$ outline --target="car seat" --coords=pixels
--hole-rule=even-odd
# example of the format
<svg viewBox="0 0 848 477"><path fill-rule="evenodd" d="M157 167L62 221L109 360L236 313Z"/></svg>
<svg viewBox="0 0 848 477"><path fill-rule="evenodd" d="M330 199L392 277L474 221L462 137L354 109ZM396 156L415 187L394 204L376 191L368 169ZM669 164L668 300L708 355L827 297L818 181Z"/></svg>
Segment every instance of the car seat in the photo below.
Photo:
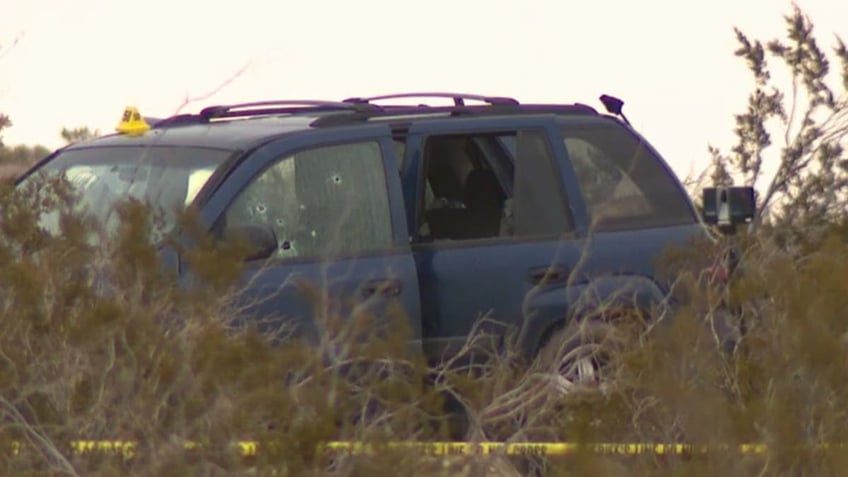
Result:
<svg viewBox="0 0 848 477"><path fill-rule="evenodd" d="M464 225L463 238L477 238L494 237L499 235L505 197L500 184L492 169L475 169L469 173L465 181L464 194L464 201L466 205L467 221Z"/></svg>

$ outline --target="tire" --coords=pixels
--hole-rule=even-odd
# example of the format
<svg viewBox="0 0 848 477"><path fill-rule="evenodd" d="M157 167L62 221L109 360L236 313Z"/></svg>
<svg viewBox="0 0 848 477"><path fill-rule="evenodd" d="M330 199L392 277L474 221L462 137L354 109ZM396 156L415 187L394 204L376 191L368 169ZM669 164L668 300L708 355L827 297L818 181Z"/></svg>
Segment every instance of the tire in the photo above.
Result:
<svg viewBox="0 0 848 477"><path fill-rule="evenodd" d="M574 390L607 387L615 383L618 371L616 364L621 355L628 347L633 345L638 333L643 327L623 326L623 317L637 315L626 312L618 312L614 320L591 319L587 320L573 320L566 325L553 331L541 347L537 355L537 361L543 373L550 373L554 378L551 383L560 393L566 393ZM645 323L640 318L637 323Z"/></svg>

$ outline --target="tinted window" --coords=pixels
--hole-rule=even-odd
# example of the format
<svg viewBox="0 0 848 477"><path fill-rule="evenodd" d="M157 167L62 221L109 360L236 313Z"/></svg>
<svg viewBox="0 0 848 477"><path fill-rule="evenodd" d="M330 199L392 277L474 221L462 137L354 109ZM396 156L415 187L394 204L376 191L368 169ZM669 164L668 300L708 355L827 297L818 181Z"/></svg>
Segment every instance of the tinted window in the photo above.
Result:
<svg viewBox="0 0 848 477"><path fill-rule="evenodd" d="M564 126L563 133L566 147L576 173L594 228L604 230L646 227L690 223L695 220L686 195L678 186L677 181L654 154L634 135L625 129L614 124L585 124Z"/></svg>
<svg viewBox="0 0 848 477"><path fill-rule="evenodd" d="M278 257L310 257L347 255L390 248L392 240L391 220L382 158L378 142L368 142L325 147L303 151L282 159L259 176L239 196L225 215L226 224L249 223L267 225L275 232L279 243Z"/></svg>
<svg viewBox="0 0 848 477"><path fill-rule="evenodd" d="M514 214L514 236L533 236L554 235L571 231L573 226L560 184L559 174L555 164L544 131L519 131L516 138L516 148L513 208Z"/></svg>

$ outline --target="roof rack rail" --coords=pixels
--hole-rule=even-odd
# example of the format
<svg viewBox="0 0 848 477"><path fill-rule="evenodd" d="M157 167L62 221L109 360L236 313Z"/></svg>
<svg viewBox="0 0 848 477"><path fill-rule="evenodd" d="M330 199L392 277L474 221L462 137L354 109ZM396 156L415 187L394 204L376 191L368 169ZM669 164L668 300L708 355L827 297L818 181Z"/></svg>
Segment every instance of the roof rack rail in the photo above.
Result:
<svg viewBox="0 0 848 477"><path fill-rule="evenodd" d="M408 121L411 117L442 114L453 116L467 115L512 114L580 114L597 115L597 109L581 103L565 104L531 104L525 103L517 105L512 104L476 105L470 105L456 106L452 105L422 106L409 105L405 106L391 105L392 106L381 105L381 109L350 114L331 114L320 117L309 123L314 127L322 127L333 126L358 122L365 122L375 119L383 118L389 121L395 121L399 124Z"/></svg>
<svg viewBox="0 0 848 477"><path fill-rule="evenodd" d="M159 119L153 118L145 118L153 129L185 124L195 124L208 122L208 119L195 114L187 113L183 113L172 116Z"/></svg>
<svg viewBox="0 0 848 477"><path fill-rule="evenodd" d="M268 114L283 114L287 113L341 110L360 112L377 109L377 107L369 104L365 105L357 103L317 100L270 100L264 101L211 106L202 109L198 115L202 118L207 119Z"/></svg>
<svg viewBox="0 0 848 477"><path fill-rule="evenodd" d="M369 104L375 101L390 99L423 98L448 98L453 100L456 106L465 106L465 100L472 100L484 102L493 105L517 105L520 103L513 98L449 92L413 92L409 93L403 93L366 97L347 98L342 102L356 104Z"/></svg>

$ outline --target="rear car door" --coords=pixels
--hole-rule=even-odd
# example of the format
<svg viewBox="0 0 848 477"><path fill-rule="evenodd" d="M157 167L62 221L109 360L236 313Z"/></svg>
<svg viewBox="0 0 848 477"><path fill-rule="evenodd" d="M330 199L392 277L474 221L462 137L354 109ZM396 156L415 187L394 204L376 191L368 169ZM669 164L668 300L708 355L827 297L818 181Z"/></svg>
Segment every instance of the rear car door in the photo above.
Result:
<svg viewBox="0 0 848 477"><path fill-rule="evenodd" d="M402 195L389 130L384 126L365 126L332 131L315 131L274 141L260 148L234 170L206 207L207 218L215 222L215 232L224 233L229 226L248 224L271 227L279 245L270 260L248 261L238 302L243 316L248 316L264 332L289 333L294 325L299 336L323 339L351 324L354 316L372 321L369 327L387 325L389 319L403 327L414 350L420 350L420 309L417 275L408 240ZM377 329L368 328L365 335Z"/></svg>
<svg viewBox="0 0 848 477"><path fill-rule="evenodd" d="M586 248L592 249L582 267L587 276L627 275L631 278L654 283L660 295L668 294L672 281L677 278L673 269L665 269L664 254L672 247L685 247L693 240L707 238L686 191L659 153L640 135L612 118L602 117L560 117L558 122L571 166L578 182L589 222L587 233L592 239Z"/></svg>
<svg viewBox="0 0 848 477"><path fill-rule="evenodd" d="M418 269L421 292L425 354L436 357L457 352L474 329L494 335L496 342L507 329L520 330L538 309L529 305L537 295L566 286L581 256L576 223L585 223L585 213L571 174L561 168L566 152L553 118L545 116L515 116L421 121L411 126L408 133L403 171L414 256Z"/></svg>

